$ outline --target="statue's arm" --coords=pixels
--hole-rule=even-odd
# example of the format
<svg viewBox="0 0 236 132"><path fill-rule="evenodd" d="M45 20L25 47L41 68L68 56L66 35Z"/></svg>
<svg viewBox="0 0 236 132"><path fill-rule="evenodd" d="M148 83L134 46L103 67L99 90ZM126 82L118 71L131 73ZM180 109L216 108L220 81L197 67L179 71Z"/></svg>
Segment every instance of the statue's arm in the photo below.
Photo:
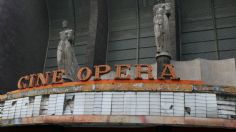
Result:
<svg viewBox="0 0 236 132"><path fill-rule="evenodd" d="M166 15L169 17L171 14L171 4L170 3L166 3L165 6L166 11Z"/></svg>
<svg viewBox="0 0 236 132"><path fill-rule="evenodd" d="M57 62L61 62L62 56L62 51L61 47L58 47L57 52Z"/></svg>
<svg viewBox="0 0 236 132"><path fill-rule="evenodd" d="M73 30L69 30L68 33L68 39L71 44L74 45L74 31Z"/></svg>

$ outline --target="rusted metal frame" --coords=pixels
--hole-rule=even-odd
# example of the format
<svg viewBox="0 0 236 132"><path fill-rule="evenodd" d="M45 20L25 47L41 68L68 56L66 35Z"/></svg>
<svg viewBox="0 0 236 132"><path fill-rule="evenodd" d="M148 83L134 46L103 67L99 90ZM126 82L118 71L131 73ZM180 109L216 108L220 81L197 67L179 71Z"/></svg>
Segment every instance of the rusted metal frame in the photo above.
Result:
<svg viewBox="0 0 236 132"><path fill-rule="evenodd" d="M47 45L45 57L43 67L43 72L45 72L47 58L48 56L48 51L50 42L49 37L50 39L50 34L49 32L48 39L48 44ZM48 13L48 19L49 23L48 28L50 33L51 28L50 30L50 20L51 22L50 17L50 13L49 6L49 2L48 1L50 0L45 0Z"/></svg>
<svg viewBox="0 0 236 132"><path fill-rule="evenodd" d="M178 26L177 29L178 36L177 34L178 38L176 39L178 39L177 43L179 47L178 49L180 50L176 52L180 52L177 54L179 54L179 58L177 59L182 60L182 29L181 16L182 18L181 13L181 4L182 0L175 0L176 5L176 9L174 10L176 10L176 14L178 14L175 16L179 17L177 19L178 25L175 26Z"/></svg>
<svg viewBox="0 0 236 132"><path fill-rule="evenodd" d="M219 46L218 33L217 29L216 16L215 10L214 6L215 8L215 4L214 0L209 1L212 3L210 3L211 5L210 9L211 8L212 15L214 30L215 39L216 47L217 59L219 60L220 59L219 50Z"/></svg>
<svg viewBox="0 0 236 132"><path fill-rule="evenodd" d="M107 44L106 55L105 64L108 64L108 58L109 52L109 48L110 34L110 17L111 19L110 14L110 0L108 0L106 1L107 5L107 18L108 16L107 20L108 26L107 25L108 30L107 28L108 32L107 33Z"/></svg>
<svg viewBox="0 0 236 132"><path fill-rule="evenodd" d="M139 49L140 45L139 47L140 43L140 7L139 0L136 0L136 6L137 4L136 13L137 21L136 22L137 36L137 40L136 45L137 43L136 48L136 63L139 64Z"/></svg>

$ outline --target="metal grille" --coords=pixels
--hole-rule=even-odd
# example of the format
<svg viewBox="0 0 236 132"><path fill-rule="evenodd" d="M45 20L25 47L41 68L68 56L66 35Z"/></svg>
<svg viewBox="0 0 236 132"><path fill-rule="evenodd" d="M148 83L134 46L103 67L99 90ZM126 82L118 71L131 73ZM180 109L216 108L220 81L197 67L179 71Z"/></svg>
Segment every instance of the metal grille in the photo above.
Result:
<svg viewBox="0 0 236 132"><path fill-rule="evenodd" d="M114 0L109 0L108 4L109 6L109 36L107 56L107 63L112 66L116 64L124 64L151 63L155 63L155 48L153 28L153 24L152 20L153 20L152 8L155 2L157 1L153 0L118 0L120 1Z"/></svg>
<svg viewBox="0 0 236 132"><path fill-rule="evenodd" d="M236 42L236 14L235 10L236 2L235 0L230 0L226 1L222 0L180 0L178 4L180 10L179 14L180 25L181 23L180 32L180 60L189 60L197 58L202 58L211 59L215 60L222 59L232 58L236 56L236 47L234 43Z"/></svg>

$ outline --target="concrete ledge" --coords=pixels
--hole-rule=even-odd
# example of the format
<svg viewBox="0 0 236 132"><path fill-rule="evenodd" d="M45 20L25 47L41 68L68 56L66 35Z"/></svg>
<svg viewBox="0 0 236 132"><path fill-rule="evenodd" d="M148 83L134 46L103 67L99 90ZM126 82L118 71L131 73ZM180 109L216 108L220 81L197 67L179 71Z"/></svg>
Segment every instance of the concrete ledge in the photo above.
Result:
<svg viewBox="0 0 236 132"><path fill-rule="evenodd" d="M91 124L95 125L99 127L100 125L104 126L108 126L112 124L121 126L122 125L126 126L141 125L147 126L154 125L152 126L159 125L181 126L207 127L226 128L236 128L236 120L219 119L215 118L216 119L210 118L205 118L183 117L174 117L152 116L107 116L85 115L79 115L77 116L43 116L28 118L23 118L8 120L3 120L0 122L0 126L24 125L43 125L47 124L64 125L86 125Z"/></svg>

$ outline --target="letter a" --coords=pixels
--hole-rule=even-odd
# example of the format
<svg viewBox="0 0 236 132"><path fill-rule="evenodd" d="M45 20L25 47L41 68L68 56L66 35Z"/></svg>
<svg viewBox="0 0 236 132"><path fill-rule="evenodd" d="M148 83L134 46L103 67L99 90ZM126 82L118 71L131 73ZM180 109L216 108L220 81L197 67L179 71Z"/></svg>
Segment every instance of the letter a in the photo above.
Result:
<svg viewBox="0 0 236 132"><path fill-rule="evenodd" d="M179 80L180 78L176 76L174 68L175 67L171 64L165 64L160 78L158 79L163 80L168 79L175 80Z"/></svg>

